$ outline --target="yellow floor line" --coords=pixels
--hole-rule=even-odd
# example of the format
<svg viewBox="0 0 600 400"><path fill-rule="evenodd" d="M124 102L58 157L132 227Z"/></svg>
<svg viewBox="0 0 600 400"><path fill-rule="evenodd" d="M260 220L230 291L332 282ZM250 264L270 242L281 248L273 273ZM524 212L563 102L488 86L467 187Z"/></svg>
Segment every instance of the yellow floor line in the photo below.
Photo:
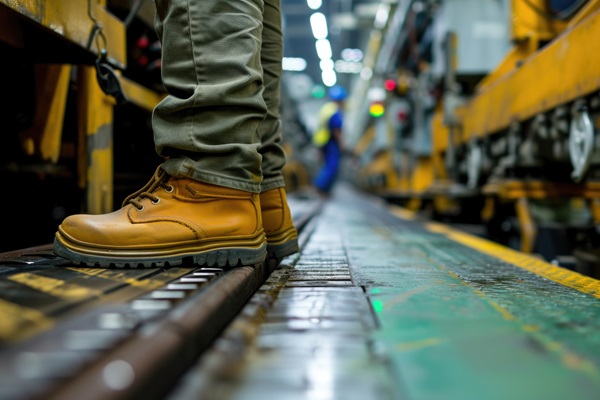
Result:
<svg viewBox="0 0 600 400"><path fill-rule="evenodd" d="M443 234L452 240L504 261L551 280L595 297L600 299L600 281L596 279L578 273L552 264L528 254L522 253L491 241L471 235L441 224L435 223L427 223L426 228L431 232Z"/></svg>

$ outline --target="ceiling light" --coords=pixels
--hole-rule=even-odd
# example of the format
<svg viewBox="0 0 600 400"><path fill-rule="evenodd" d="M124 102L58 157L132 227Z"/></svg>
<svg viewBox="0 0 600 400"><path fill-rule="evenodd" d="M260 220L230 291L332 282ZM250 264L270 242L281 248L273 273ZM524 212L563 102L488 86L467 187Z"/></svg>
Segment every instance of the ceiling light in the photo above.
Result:
<svg viewBox="0 0 600 400"><path fill-rule="evenodd" d="M360 75L361 79L365 80L369 80L372 78L373 74L373 70L369 67L363 67L360 73Z"/></svg>
<svg viewBox="0 0 600 400"><path fill-rule="evenodd" d="M341 51L341 56L344 61L358 61L362 60L363 56L363 52L359 49L346 48Z"/></svg>
<svg viewBox="0 0 600 400"><path fill-rule="evenodd" d="M390 10L390 6L389 4L381 3L378 9L377 10L374 20L374 27L378 29L382 29L386 26L388 19Z"/></svg>
<svg viewBox="0 0 600 400"><path fill-rule="evenodd" d="M307 0L307 3L308 7L314 10L318 9L320 8L322 4L322 0Z"/></svg>
<svg viewBox="0 0 600 400"><path fill-rule="evenodd" d="M320 66L321 70L325 71L326 70L333 70L334 68L334 62L330 59L324 59L320 61Z"/></svg>
<svg viewBox="0 0 600 400"><path fill-rule="evenodd" d="M282 60L282 69L286 71L303 71L307 68L307 63L305 59L297 57L283 57Z"/></svg>
<svg viewBox="0 0 600 400"><path fill-rule="evenodd" d="M336 84L337 82L337 78L336 73L332 70L324 70L326 71L322 71L322 76L323 84L326 86L330 87Z"/></svg>
<svg viewBox="0 0 600 400"><path fill-rule="evenodd" d="M329 40L325 39L320 39L322 40L317 40L315 44L318 57L322 60L325 59L331 59L332 57L332 51L331 46Z"/></svg>
<svg viewBox="0 0 600 400"><path fill-rule="evenodd" d="M360 73L363 67L362 63L358 62L341 60L337 60L336 62L335 60L335 71L339 73L347 73L356 74Z"/></svg>
<svg viewBox="0 0 600 400"><path fill-rule="evenodd" d="M326 39L328 35L327 21L325 15L321 13L317 12L312 14L310 18L310 22L313 35L316 39Z"/></svg>

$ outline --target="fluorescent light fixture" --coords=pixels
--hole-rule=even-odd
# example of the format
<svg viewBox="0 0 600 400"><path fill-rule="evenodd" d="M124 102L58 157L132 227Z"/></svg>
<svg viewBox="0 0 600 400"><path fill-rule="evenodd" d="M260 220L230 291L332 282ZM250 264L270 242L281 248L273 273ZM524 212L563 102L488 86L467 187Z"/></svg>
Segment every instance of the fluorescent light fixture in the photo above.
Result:
<svg viewBox="0 0 600 400"><path fill-rule="evenodd" d="M372 78L373 74L373 70L369 67L363 67L361 71L360 70L360 75L361 79L365 80L369 80Z"/></svg>
<svg viewBox="0 0 600 400"><path fill-rule="evenodd" d="M353 61L358 61L362 60L363 56L363 52L359 49L346 48L341 51L341 56L344 61L355 62Z"/></svg>
<svg viewBox="0 0 600 400"><path fill-rule="evenodd" d="M316 10L320 8L322 4L322 0L307 0L307 4L310 9Z"/></svg>
<svg viewBox="0 0 600 400"><path fill-rule="evenodd" d="M307 68L307 63L305 59L296 57L283 57L282 62L282 69L286 71L303 71Z"/></svg>
<svg viewBox="0 0 600 400"><path fill-rule="evenodd" d="M362 63L360 62L340 60L336 60L338 61L335 61L335 71L339 73L345 73L356 74L360 73L363 67Z"/></svg>
<svg viewBox="0 0 600 400"><path fill-rule="evenodd" d="M322 80L324 85L330 87L336 84L337 82L337 77L335 71L331 70L326 70L322 71Z"/></svg>
<svg viewBox="0 0 600 400"><path fill-rule="evenodd" d="M321 13L317 12L312 14L310 18L310 22L313 35L316 39L326 39L328 35L327 21L325 15Z"/></svg>
<svg viewBox="0 0 600 400"><path fill-rule="evenodd" d="M381 102L385 100L386 96L386 92L384 88L380 87L370 87L367 93L367 99L371 102Z"/></svg>
<svg viewBox="0 0 600 400"><path fill-rule="evenodd" d="M390 10L390 6L389 4L381 3L378 8L374 19L374 27L377 29L382 29L386 26L388 19Z"/></svg>
<svg viewBox="0 0 600 400"><path fill-rule="evenodd" d="M320 61L320 69L324 71L327 70L333 70L334 68L334 62L330 59L324 59Z"/></svg>
<svg viewBox="0 0 600 400"><path fill-rule="evenodd" d="M325 39L319 39L321 40L317 40L315 44L318 57L322 60L327 59L331 59L332 57L332 51L331 46L329 40Z"/></svg>

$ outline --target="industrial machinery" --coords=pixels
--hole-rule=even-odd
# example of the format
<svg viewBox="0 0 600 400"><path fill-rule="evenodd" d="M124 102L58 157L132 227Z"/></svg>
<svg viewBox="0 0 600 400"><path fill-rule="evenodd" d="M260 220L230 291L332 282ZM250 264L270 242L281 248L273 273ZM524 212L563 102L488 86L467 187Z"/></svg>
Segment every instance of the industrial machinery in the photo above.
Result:
<svg viewBox="0 0 600 400"><path fill-rule="evenodd" d="M0 46L3 52L0 81L4 90L0 111L3 141L1 148L0 175L5 183L18 197L3 196L2 207L36 226L17 225L24 230L4 238L1 249L8 250L51 242L56 225L68 214L83 211L93 213L112 211L115 203L144 182L158 163L151 157L136 157L136 153L154 154L149 120L153 107L164 96L160 78L160 47L152 27L154 3L148 0L45 1L41 2L1 0L0 5Z"/></svg>
<svg viewBox="0 0 600 400"><path fill-rule="evenodd" d="M353 106L359 110L350 125L356 153L362 155L357 181L363 188L414 210L425 210L440 220L476 223L486 228L482 234L526 252L539 254L548 260L597 275L598 224L600 220L598 183L600 160L598 137L600 101L600 71L594 46L595 38L600 37L600 1L555 1L549 0L465 1L399 1L390 13L387 25L372 37L370 70L356 86ZM382 106L379 114L371 112L376 104Z"/></svg>

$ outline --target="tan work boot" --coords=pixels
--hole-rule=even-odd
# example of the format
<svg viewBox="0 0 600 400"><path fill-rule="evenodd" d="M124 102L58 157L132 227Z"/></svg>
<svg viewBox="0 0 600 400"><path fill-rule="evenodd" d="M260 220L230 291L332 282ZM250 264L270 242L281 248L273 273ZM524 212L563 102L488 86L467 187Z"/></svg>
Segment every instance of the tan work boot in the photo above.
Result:
<svg viewBox="0 0 600 400"><path fill-rule="evenodd" d="M260 194L261 207L263 224L267 239L267 250L269 258L275 258L280 259L299 251L298 240L298 235L293 223L290 211L287 202L286 194L284 188L276 188Z"/></svg>
<svg viewBox="0 0 600 400"><path fill-rule="evenodd" d="M55 253L76 263L99 267L160 267L191 263L210 266L226 266L249 265L263 262L266 258L266 239L261 219L259 194L199 182L191 179L171 177L159 167L152 179L146 186L125 200L121 209L111 213L100 215L75 215L67 217L59 227L54 242Z"/></svg>

